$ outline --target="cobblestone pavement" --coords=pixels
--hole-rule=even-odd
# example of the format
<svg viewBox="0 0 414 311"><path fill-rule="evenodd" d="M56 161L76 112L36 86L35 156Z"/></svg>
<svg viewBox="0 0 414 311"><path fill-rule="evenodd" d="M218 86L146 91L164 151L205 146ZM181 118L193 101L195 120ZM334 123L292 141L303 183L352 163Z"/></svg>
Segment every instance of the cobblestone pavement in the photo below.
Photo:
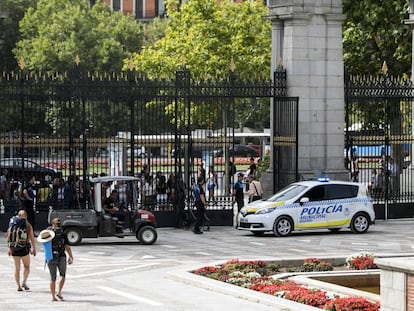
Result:
<svg viewBox="0 0 414 311"><path fill-rule="evenodd" d="M198 310L264 310L280 310L265 299L247 293L242 290L236 289L232 292L204 278L185 277L188 270L233 259L250 259L273 260L313 257L344 257L360 252L370 252L380 256L414 256L414 219L379 221L366 234L358 235L345 230L333 234L326 230L297 233L285 238L277 238L269 234L258 238L247 232L238 231L231 227L212 227L210 231L198 236L189 231L171 228L158 229L159 238L156 244L149 246L141 245L132 237L121 239L113 238L85 239L81 245L73 247L74 257L74 264L68 268L67 280L64 290L65 302L52 302L48 289L49 285L49 273L44 268L42 247L38 245L38 255L32 259L32 268L28 283L31 289L24 292L17 292L13 277L13 261L7 254L4 232L0 234L0 310L53 310L57 308L65 310Z"/></svg>

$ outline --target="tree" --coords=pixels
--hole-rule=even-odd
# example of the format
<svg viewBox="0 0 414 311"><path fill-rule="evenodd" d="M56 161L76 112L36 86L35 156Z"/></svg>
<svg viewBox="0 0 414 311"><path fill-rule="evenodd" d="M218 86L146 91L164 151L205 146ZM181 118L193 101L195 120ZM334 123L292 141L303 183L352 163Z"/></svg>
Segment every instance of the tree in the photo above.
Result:
<svg viewBox="0 0 414 311"><path fill-rule="evenodd" d="M343 2L346 19L343 26L344 56L345 70L352 75L374 75L382 74L382 69L385 61L388 74L383 75L384 81L396 81L389 76L410 77L411 69L411 54L412 36L410 27L404 24L404 20L408 18L409 6L409 0L370 0L360 1L344 0ZM378 129L383 130L385 135L394 136L409 134L412 120L407 118L412 113L407 107L411 105L403 100L391 98L368 101L356 100L349 105L354 109L350 113L355 116L359 116L364 130ZM402 144L391 143L392 155L398 164L399 169L403 167L404 150ZM394 184L394 191L399 192L399 177Z"/></svg>
<svg viewBox="0 0 414 311"><path fill-rule="evenodd" d="M271 22L265 19L269 12L262 1L237 3L230 1L202 0L198 1L192 0L186 1L178 10L178 0L167 0L166 4L168 15L168 25L165 31L165 36L151 45L144 47L140 53L134 53L135 70L155 77L173 77L174 72L184 64L189 69L194 77L209 78L228 75L231 59L235 63L238 77L243 78L251 77L268 78L270 68Z"/></svg>
<svg viewBox="0 0 414 311"><path fill-rule="evenodd" d="M7 71L16 69L17 65L12 49L15 47L16 43L19 39L19 28L18 26L19 22L23 17L27 9L36 5L37 0L0 0L0 5L0 68Z"/></svg>
<svg viewBox="0 0 414 311"><path fill-rule="evenodd" d="M408 75L411 71L411 31L409 27L404 24L404 20L408 18L409 6L409 0L369 0L361 1L343 0L343 9L346 19L343 25L344 58L345 68L347 72L354 75L361 74L377 74L381 73L382 63L386 61L390 75Z"/></svg>
<svg viewBox="0 0 414 311"><path fill-rule="evenodd" d="M112 12L106 4L98 3L89 9L85 0L40 0L37 6L29 9L20 23L21 39L14 50L17 59L23 58L26 65L25 69L39 71L62 72L74 69L75 58L80 60L79 70L105 72L120 72L124 59L130 57L133 51L139 50L143 40L143 29L142 24L136 22L132 16L125 16L119 12ZM78 103L56 103L50 102L44 111L44 118L54 125L52 131L55 135L67 132L68 125L63 122L57 123L52 120L82 120L82 110ZM93 119L87 121L97 126L102 125L101 131L116 131L112 123L104 121L98 113ZM73 126L71 130L74 134L82 133L82 129ZM125 114L120 114L123 120L127 118ZM72 107L69 114L67 107ZM117 118L117 122L121 122L121 118Z"/></svg>
<svg viewBox="0 0 414 311"><path fill-rule="evenodd" d="M35 8L30 8L20 23L20 29L22 37L14 50L17 59L24 58L28 69L52 71L63 71L72 68L77 54L80 58L83 68L90 71L120 71L123 60L128 57L141 46L143 37L142 25L134 20L132 16L125 16L119 12L112 12L108 6L99 2L89 9L85 0L74 0L70 1L60 0L40 0Z"/></svg>
<svg viewBox="0 0 414 311"><path fill-rule="evenodd" d="M144 25L144 41L143 45L147 46L151 46L152 45L157 41L161 39L165 36L165 32L168 26L168 23L169 19L156 17L149 23Z"/></svg>
<svg viewBox="0 0 414 311"><path fill-rule="evenodd" d="M133 55L134 69L151 77L172 79L176 71L184 66L191 71L192 78L199 79L221 78L229 76L230 64L235 64L235 76L239 79L268 79L270 68L271 46L271 22L265 18L269 12L262 1L235 3L231 1L201 0L188 0L179 8L177 0L167 0L166 4L168 15L168 20L165 35L158 40L143 47L140 52ZM236 108L238 124L240 128L250 120L246 116L264 117L264 121L269 119L269 113L264 113L259 115L258 111L267 111L258 100L247 101L236 101ZM192 124L202 127L209 127L215 122L214 118L207 118L207 113L202 108L207 106L203 103L193 103L191 107ZM209 109L208 115L214 115L211 110L215 109L217 117L224 109L219 105L208 105ZM172 107L167 107L167 113L174 111ZM128 60L125 60L124 70L128 64Z"/></svg>

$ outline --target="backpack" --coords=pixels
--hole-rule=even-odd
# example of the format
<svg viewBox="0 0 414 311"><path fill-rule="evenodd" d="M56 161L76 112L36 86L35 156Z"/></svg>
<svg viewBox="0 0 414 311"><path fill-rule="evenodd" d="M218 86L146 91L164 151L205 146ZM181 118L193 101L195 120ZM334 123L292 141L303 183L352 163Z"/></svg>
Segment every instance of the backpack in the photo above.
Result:
<svg viewBox="0 0 414 311"><path fill-rule="evenodd" d="M55 232L55 236L52 241L52 247L53 257L55 258L63 256L65 252L65 237L62 229L58 227L49 227L48 229L53 231Z"/></svg>
<svg viewBox="0 0 414 311"><path fill-rule="evenodd" d="M13 250L16 251L26 249L28 246L27 233L25 220L24 219L17 216L13 216L10 220L9 225L9 231L7 237L8 246Z"/></svg>

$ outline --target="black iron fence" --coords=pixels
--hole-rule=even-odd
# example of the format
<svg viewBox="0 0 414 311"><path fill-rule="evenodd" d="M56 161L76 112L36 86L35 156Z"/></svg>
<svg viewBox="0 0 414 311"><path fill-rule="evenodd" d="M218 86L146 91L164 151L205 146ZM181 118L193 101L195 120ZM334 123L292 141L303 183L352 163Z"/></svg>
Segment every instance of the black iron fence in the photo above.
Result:
<svg viewBox="0 0 414 311"><path fill-rule="evenodd" d="M352 180L365 183L371 191L371 195L374 201L378 218L414 217L414 208L413 203L414 197L413 150L414 142L412 128L412 119L414 95L414 87L411 81L392 77L385 74L377 77L347 77L345 90L346 102L345 149L344 153L345 161L345 167L349 170Z"/></svg>
<svg viewBox="0 0 414 311"><path fill-rule="evenodd" d="M134 175L147 174L154 178L156 172L161 172L167 181L170 176L179 176L186 183L186 199L191 198L191 185L195 182L199 167L202 163L207 174L209 166L214 166L218 176L218 203L216 209L232 209L229 193L232 181L230 174L230 160L241 170L247 167L250 154L240 155L229 154L235 143L234 137L235 119L239 112L251 109L252 104L268 104L270 98L276 99L285 95L285 71L275 71L274 81L242 81L232 72L225 79L212 81L195 81L187 70L176 71L176 79L168 80L149 79L131 72L112 74L86 73L76 66L72 72L58 74L29 72L24 70L16 73L3 73L0 77L0 110L2 121L0 125L0 169L7 169L7 179L10 186L7 195L8 201L30 175L35 175L39 183L38 188L48 188L53 193L36 198L38 210L47 209L57 201L50 201L59 178L75 177L79 206L88 205L88 196L84 194L87 182L92 175ZM173 210L174 204L168 201L163 204L156 202L149 207L155 210ZM271 126L266 120L264 126Z"/></svg>
<svg viewBox="0 0 414 311"><path fill-rule="evenodd" d="M278 97L274 103L274 110L273 114L274 122L273 157L274 161L273 165L274 169L274 190L275 192L290 184L299 180L298 165L298 148L299 144L298 137L299 97Z"/></svg>

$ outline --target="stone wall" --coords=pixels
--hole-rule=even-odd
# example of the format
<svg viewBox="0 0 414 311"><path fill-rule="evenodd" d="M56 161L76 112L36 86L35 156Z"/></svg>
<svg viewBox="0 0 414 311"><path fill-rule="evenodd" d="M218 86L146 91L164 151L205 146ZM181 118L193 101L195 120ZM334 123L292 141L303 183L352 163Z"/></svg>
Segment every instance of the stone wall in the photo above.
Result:
<svg viewBox="0 0 414 311"><path fill-rule="evenodd" d="M381 299L381 311L414 311L414 263L412 257L396 257L392 258L385 258L375 259L375 262L381 270L381 279L380 283Z"/></svg>

